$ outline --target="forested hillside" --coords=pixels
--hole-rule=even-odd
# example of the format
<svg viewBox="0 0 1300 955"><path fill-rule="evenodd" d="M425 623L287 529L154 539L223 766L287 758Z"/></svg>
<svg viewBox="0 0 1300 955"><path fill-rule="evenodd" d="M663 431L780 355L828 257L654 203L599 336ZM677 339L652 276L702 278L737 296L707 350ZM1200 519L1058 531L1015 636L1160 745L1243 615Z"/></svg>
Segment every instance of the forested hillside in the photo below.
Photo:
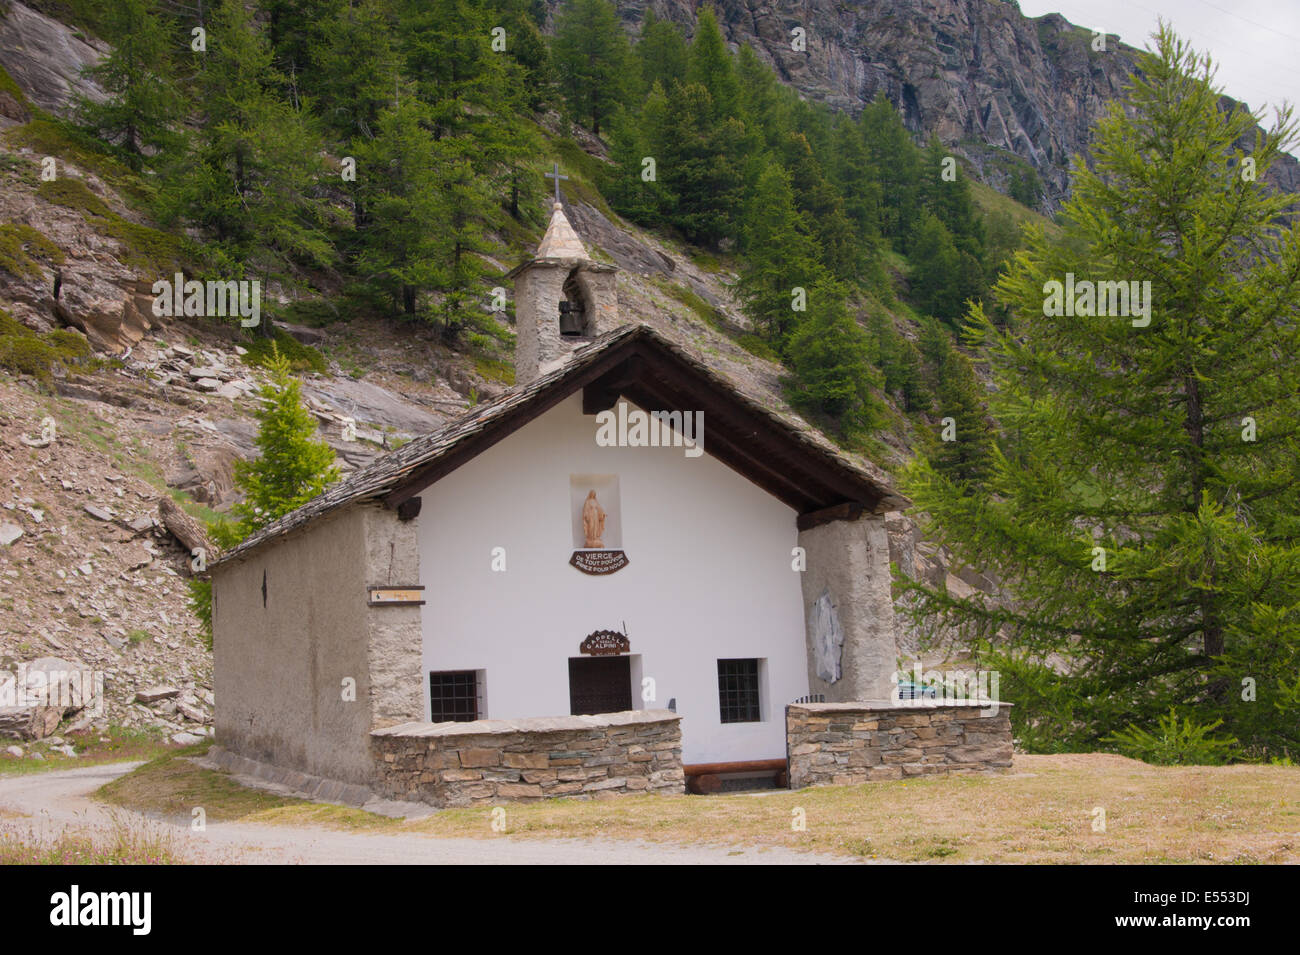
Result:
<svg viewBox="0 0 1300 955"><path fill-rule="evenodd" d="M1297 655L1294 316L1283 294L1296 285L1296 245L1276 183L1290 174L1287 124L1264 135L1167 36L1126 93L1130 115L1091 99L1079 115L1100 116L1094 170L1075 169L1080 191L1051 222L1030 208L1054 209L1067 193L1059 154L1045 164L1017 160L1011 143L973 143L937 121L925 136L920 80L858 104L799 90L788 63L744 42L729 44L709 4L687 24L599 0L255 0L193 5L168 0L40 0L40 11L83 32L88 69L60 110L42 108L14 77L0 73L7 183L115 242L116 261L137 285L122 312L148 325L144 292L158 278L257 279L268 293L259 326L223 331L251 366L275 365L271 339L303 371L338 370L303 340L322 333L438 350L473 368L464 403L511 382L512 308L497 292L506 271L534 249L555 188L542 174L559 164L561 197L597 257L620 257L622 290L647 310L678 313L760 365L775 393L849 450L897 470L928 516L929 554L944 554L934 575L906 558L921 633L951 635L1016 679L1007 687L1023 742L1044 749L1117 745L1112 730L1149 727L1168 710L1196 737L1228 724L1206 753L1284 758L1295 749ZM76 325L59 268L91 242L56 242L32 221L0 224L0 258L14 311ZM1051 321L1041 293L1065 273L1156 283L1154 307L1166 316L1138 346L1129 328ZM40 388L123 344L23 323L0 311L0 364ZM1065 89L1072 59L1056 19L1042 35ZM240 396L257 382L232 383L197 358L179 372ZM1242 678L1270 687L1266 705L1239 712L1228 707ZM1233 437L1243 417L1271 422L1260 442ZM1259 179L1237 174L1247 152ZM1170 94L1187 110L1159 110ZM49 303L29 290L52 283ZM920 541L909 519L898 536Z"/></svg>

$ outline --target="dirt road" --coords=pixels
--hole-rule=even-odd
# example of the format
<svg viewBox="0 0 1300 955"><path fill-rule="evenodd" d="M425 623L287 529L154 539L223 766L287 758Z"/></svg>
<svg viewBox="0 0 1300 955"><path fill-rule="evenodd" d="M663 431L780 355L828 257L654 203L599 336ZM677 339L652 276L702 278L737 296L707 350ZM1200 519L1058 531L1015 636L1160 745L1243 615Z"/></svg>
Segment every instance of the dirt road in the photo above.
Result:
<svg viewBox="0 0 1300 955"><path fill-rule="evenodd" d="M118 763L12 777L0 777L0 815L6 824L51 837L67 828L82 829L110 825L112 811L129 819L132 825L160 827L173 834L175 848L191 861L254 864L457 864L581 865L842 864L852 860L772 848L733 849L585 839L565 840L516 839L508 835L488 839L442 838L412 833L392 834L357 833L310 827L210 821L203 832L192 832L189 826L111 807L89 798L97 788L135 768L140 763Z"/></svg>

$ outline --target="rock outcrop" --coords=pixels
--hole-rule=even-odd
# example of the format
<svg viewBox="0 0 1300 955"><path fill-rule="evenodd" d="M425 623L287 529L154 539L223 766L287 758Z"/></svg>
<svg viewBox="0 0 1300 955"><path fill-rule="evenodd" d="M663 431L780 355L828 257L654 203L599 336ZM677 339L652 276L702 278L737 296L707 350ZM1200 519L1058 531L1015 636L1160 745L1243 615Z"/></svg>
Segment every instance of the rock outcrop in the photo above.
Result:
<svg viewBox="0 0 1300 955"><path fill-rule="evenodd" d="M1068 193L1068 164L1076 154L1087 156L1090 128L1124 89L1146 37L1129 37L1132 47L1110 34L1103 50L1094 49L1094 29L1073 25L1057 13L1034 18L1023 16L1016 3L988 0L730 0L716 5L720 25L733 50L746 43L786 81L807 97L855 113L883 92L899 110L911 131L925 138L932 134L970 161L989 185L1004 187L1011 154L1033 166L1045 184L1044 211L1053 211ZM692 33L698 4L692 0L615 0L626 27L635 34L647 8ZM1269 179L1288 192L1300 190L1300 164L1288 156L1276 165ZM792 29L806 30L806 50L794 50ZM562 0L547 0L552 19Z"/></svg>
<svg viewBox="0 0 1300 955"><path fill-rule="evenodd" d="M57 113L64 113L78 95L101 100L104 94L94 83L82 75L83 69L94 65L109 49L103 42L85 37L81 33L14 0L10 0L0 18L0 64L23 90L31 101L44 110Z"/></svg>

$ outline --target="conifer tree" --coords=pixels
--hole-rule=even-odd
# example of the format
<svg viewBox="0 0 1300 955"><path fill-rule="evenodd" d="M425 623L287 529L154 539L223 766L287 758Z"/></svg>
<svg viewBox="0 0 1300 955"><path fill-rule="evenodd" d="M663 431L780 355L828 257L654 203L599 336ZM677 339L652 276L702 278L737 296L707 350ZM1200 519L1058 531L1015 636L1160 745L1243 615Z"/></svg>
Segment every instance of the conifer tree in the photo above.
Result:
<svg viewBox="0 0 1300 955"><path fill-rule="evenodd" d="M241 538L318 496L340 476L334 464L334 452L326 443L315 438L316 420L302 403L300 383L290 370L288 361L274 347L268 369L272 380L259 391L264 403L255 414L260 426L256 442L260 455L253 460L236 462L234 473L236 485L245 496L232 510L238 516Z"/></svg>
<svg viewBox="0 0 1300 955"><path fill-rule="evenodd" d="M740 117L740 87L731 58L712 7L704 5L698 15L695 34L691 43L688 64L687 81L702 87L708 92L715 122Z"/></svg>
<svg viewBox="0 0 1300 955"><path fill-rule="evenodd" d="M882 94L864 109L859 118L864 143L870 157L875 179L879 184L881 203L878 216L882 235L890 240L896 250L907 252L909 238L919 217L920 197L920 154L895 108Z"/></svg>
<svg viewBox="0 0 1300 955"><path fill-rule="evenodd" d="M672 22L659 20L652 9L647 7L640 31L640 37L634 48L635 59L638 64L643 89L648 92L657 81L666 91L676 82L685 82L689 60L689 44L679 28Z"/></svg>
<svg viewBox="0 0 1300 955"><path fill-rule="evenodd" d="M147 165L147 156L176 146L181 139L178 128L182 112L182 98L171 75L171 66L184 38L182 33L170 31L168 22L154 13L148 0L117 0L106 15L106 30L118 40L106 58L85 71L108 95L102 102L81 98L77 105L77 120L98 137L117 146L123 153L128 164L137 171Z"/></svg>
<svg viewBox="0 0 1300 955"><path fill-rule="evenodd" d="M560 87L574 117L590 126L593 133L600 134L602 124L626 102L633 90L630 84L633 61L630 44L620 25L616 8L607 0L570 0L558 18L552 52Z"/></svg>
<svg viewBox="0 0 1300 955"><path fill-rule="evenodd" d="M954 346L950 332L937 322L928 319L923 325L920 353L927 363L935 399L935 411L940 423L940 439L930 460L936 470L957 486L977 485L986 475L992 448L992 433L981 396L981 387L970 360Z"/></svg>
<svg viewBox="0 0 1300 955"><path fill-rule="evenodd" d="M438 264L441 229L431 229L428 224L439 221L444 211L437 167L439 151L432 133L422 125L425 109L414 95L408 95L378 116L376 138L354 144L358 162L358 200L367 210L366 222L360 232L356 270L367 290L382 294L397 313L415 318L421 294L436 288L441 278Z"/></svg>
<svg viewBox="0 0 1300 955"><path fill-rule="evenodd" d="M358 137L373 138L379 111L392 104L396 96L400 63L387 0L361 0L350 5L336 17L321 25L321 37L311 51L316 77L312 86L316 92L315 109L339 139L345 141Z"/></svg>
<svg viewBox="0 0 1300 955"><path fill-rule="evenodd" d="M744 260L737 289L750 319L781 352L799 314L793 310L795 288L803 289L805 298L812 287L823 285L828 276L819 261L819 249L808 225L796 206L788 174L775 161L766 167L746 205L742 234Z"/></svg>
<svg viewBox="0 0 1300 955"><path fill-rule="evenodd" d="M984 661L999 670L1022 738L1040 747L1088 746L1130 723L1149 729L1171 706L1205 725L1215 720L1257 754L1296 754L1300 747L1300 497L1296 466L1300 419L1300 228L1288 212L1293 196L1278 194L1263 182L1264 173L1294 139L1296 126L1285 113L1267 135L1256 133L1256 119L1239 106L1227 106L1213 83L1209 63L1162 26L1130 82L1126 103L1116 103L1096 128L1093 170L1077 166L1059 243L1035 230L994 291L1010 307L1011 323L1004 331L976 307L970 316L976 341L996 380L990 408L1005 428L982 493L968 492L924 461L911 473L906 489L957 558L997 573L1014 599L1004 606L976 596L960 600L919 587L922 615L963 626L993 652ZM1131 299L1125 309L1116 284L1103 315L1081 286L1067 313L1056 285L1074 282L1122 282Z"/></svg>
<svg viewBox="0 0 1300 955"><path fill-rule="evenodd" d="M791 336L788 351L791 380L788 390L792 405L815 416L831 419L842 433L850 435L867 431L879 423L879 410L873 391L872 343L848 310L843 290L831 282L809 289L807 312Z"/></svg>
<svg viewBox="0 0 1300 955"><path fill-rule="evenodd" d="M668 111L661 128L661 139L655 146L659 175L676 201L668 220L683 232L687 239L698 244L716 247L723 240L735 241L743 208L747 160L753 158L752 141L741 121L733 118L717 121L711 96L706 88L696 83L675 86L668 96Z"/></svg>
<svg viewBox="0 0 1300 955"><path fill-rule="evenodd" d="M931 212L926 212L918 225L909 256L911 267L909 279L912 299L927 313L954 324L964 310L962 271L962 261L948 230Z"/></svg>
<svg viewBox="0 0 1300 955"><path fill-rule="evenodd" d="M260 455L251 461L237 461L234 471L235 486L245 495L232 509L234 520L224 517L207 525L210 538L222 549L230 549L262 527L318 496L339 477L332 449L325 443L315 439L316 420L302 404L300 386L287 361L273 345L268 369L272 380L259 391L264 403L256 413L260 428L256 442ZM190 602L211 648L211 580L193 578L189 580Z"/></svg>
<svg viewBox="0 0 1300 955"><path fill-rule="evenodd" d="M332 262L335 254L327 233L331 215L317 187L323 171L322 144L307 115L276 96L282 78L273 68L270 44L238 0L225 0L210 16L207 45L195 83L200 108L198 128L185 152L175 153L166 167L159 205L164 218L181 220L203 230L212 240L220 270L235 274L284 275L298 262L321 267Z"/></svg>

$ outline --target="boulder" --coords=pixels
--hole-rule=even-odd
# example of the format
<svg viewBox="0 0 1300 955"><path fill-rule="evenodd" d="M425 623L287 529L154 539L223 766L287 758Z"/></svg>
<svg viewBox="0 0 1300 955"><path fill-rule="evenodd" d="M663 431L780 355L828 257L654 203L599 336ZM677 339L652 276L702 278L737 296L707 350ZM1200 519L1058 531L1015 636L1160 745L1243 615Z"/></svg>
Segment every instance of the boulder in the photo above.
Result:
<svg viewBox="0 0 1300 955"><path fill-rule="evenodd" d="M41 739L50 735L65 718L83 712L98 712L104 703L97 691L92 671L81 664L61 658L47 657L37 659L10 672L0 671L0 699L9 705L0 706L0 736L24 739Z"/></svg>
<svg viewBox="0 0 1300 955"><path fill-rule="evenodd" d="M148 704L171 698L179 695L180 689L169 686L157 685L137 690L134 698L136 702Z"/></svg>

